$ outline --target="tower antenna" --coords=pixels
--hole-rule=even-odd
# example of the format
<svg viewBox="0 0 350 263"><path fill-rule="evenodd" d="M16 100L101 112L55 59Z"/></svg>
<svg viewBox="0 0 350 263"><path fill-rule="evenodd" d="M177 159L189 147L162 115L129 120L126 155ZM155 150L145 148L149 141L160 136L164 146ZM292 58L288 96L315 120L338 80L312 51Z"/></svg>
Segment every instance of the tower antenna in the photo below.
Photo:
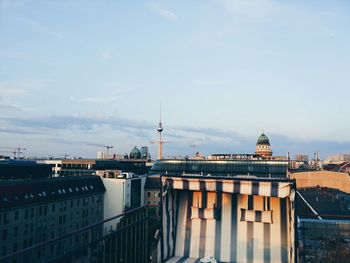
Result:
<svg viewBox="0 0 350 263"><path fill-rule="evenodd" d="M159 123L157 129L158 134L159 132L159 139L160 140L156 141L150 143L154 143L158 144L158 160L164 159L163 158L163 144L166 143L162 140L162 136L163 128L161 118L162 117L161 114L161 103L160 105L160 113L159 118L160 116Z"/></svg>

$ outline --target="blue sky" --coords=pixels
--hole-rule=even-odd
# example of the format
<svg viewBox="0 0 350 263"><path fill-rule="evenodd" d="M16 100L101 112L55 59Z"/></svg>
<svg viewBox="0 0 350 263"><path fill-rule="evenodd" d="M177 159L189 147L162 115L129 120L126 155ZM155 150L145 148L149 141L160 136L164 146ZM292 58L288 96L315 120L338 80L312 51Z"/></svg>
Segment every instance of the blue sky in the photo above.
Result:
<svg viewBox="0 0 350 263"><path fill-rule="evenodd" d="M72 156L94 157L101 147L90 145L113 145L118 153L128 152L134 146L148 145L156 157L155 148L148 143L157 137L155 130L159 116L159 104L162 103L165 140L171 141L165 148L166 156L191 154L191 144L205 154L216 152L253 152L257 138L263 130L269 137L275 154L321 152L321 156L350 151L349 116L350 82L349 72L350 68L350 5L348 1L291 1L257 0L190 1L61 1L0 0L0 146L25 146L29 155L68 154Z"/></svg>

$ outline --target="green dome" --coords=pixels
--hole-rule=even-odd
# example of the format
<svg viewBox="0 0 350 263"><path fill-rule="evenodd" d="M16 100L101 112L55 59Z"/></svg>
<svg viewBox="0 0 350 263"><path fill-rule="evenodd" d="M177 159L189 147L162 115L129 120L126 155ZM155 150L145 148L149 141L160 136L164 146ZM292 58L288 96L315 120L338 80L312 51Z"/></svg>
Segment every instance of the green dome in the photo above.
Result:
<svg viewBox="0 0 350 263"><path fill-rule="evenodd" d="M139 149L135 146L131 151L129 155L130 157L130 159L141 159L141 153Z"/></svg>
<svg viewBox="0 0 350 263"><path fill-rule="evenodd" d="M263 132L258 139L257 144L258 145L269 145L270 147L270 143L268 138Z"/></svg>

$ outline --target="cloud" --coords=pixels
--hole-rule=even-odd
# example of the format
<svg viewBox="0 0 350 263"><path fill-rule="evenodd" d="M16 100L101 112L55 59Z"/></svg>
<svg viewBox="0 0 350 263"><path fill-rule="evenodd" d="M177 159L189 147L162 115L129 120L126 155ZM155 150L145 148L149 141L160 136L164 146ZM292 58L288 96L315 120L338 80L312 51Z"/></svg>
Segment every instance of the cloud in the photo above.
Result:
<svg viewBox="0 0 350 263"><path fill-rule="evenodd" d="M173 12L169 10L159 6L159 5L153 2L151 4L152 9L160 16L170 21L174 21L178 20L178 19L177 15Z"/></svg>
<svg viewBox="0 0 350 263"><path fill-rule="evenodd" d="M6 100L15 98L21 96L23 96L26 92L25 90L19 89L15 89L5 88L7 85L3 83L0 83L0 101L2 100Z"/></svg>
<svg viewBox="0 0 350 263"><path fill-rule="evenodd" d="M43 33L53 38L61 40L65 39L65 37L63 34L52 29L43 23L39 21L38 21L28 18L21 17L20 20L26 24L26 25L30 26L33 30L38 32Z"/></svg>
<svg viewBox="0 0 350 263"><path fill-rule="evenodd" d="M118 100L121 97L115 96L104 96L100 97L92 97L78 98L70 97L70 99L71 101L80 102L100 103L111 102Z"/></svg>
<svg viewBox="0 0 350 263"><path fill-rule="evenodd" d="M17 134L31 134L43 137L51 136L49 139L59 144L58 140L66 139L67 135L78 138L76 144L86 145L90 143L94 143L94 140L102 141L112 137L129 138L124 144L133 144L137 141L147 143L157 138L156 129L156 125L146 122L138 121L112 116L104 116L82 115L60 116L55 115L48 116L20 118L0 116L0 120L1 126L0 133ZM256 138L247 137L233 130L224 130L207 127L167 126L164 131L163 136L164 140L170 142L164 147L175 154L187 154L191 152L189 145L196 144L196 150L207 155L213 153L253 153L255 149ZM300 153L312 155L315 152L319 151L322 156L344 152L349 152L350 146L350 141L336 142L332 140L302 140L277 134L270 134L269 137L275 155L282 155L286 156L287 152L291 152L292 156ZM176 141L171 141L173 137Z"/></svg>
<svg viewBox="0 0 350 263"><path fill-rule="evenodd" d="M281 10L281 5L275 1L271 0L221 0L222 3L227 12L237 17L254 18L259 19L268 17L276 13Z"/></svg>
<svg viewBox="0 0 350 263"><path fill-rule="evenodd" d="M0 57L4 57L5 58L23 60L27 60L38 63L49 65L51 65L51 63L46 60L29 54L25 54L21 52L17 51L1 50L0 51Z"/></svg>
<svg viewBox="0 0 350 263"><path fill-rule="evenodd" d="M104 61L108 61L112 59L113 55L111 50L106 49L102 51L99 54L100 59Z"/></svg>

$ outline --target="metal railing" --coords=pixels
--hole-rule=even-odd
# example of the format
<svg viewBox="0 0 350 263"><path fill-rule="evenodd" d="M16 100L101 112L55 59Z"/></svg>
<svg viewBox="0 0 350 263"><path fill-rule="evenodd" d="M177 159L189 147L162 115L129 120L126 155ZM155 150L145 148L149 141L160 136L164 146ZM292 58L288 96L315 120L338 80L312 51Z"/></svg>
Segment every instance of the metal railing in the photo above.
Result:
<svg viewBox="0 0 350 263"><path fill-rule="evenodd" d="M331 262L350 262L350 220L329 220L307 219L300 219L298 223L298 262L302 263Z"/></svg>
<svg viewBox="0 0 350 263"><path fill-rule="evenodd" d="M13 253L0 258L0 263L29 263L33 262L68 263L106 263L123 262L138 263L147 262L149 257L148 226L149 220L148 211L148 207L144 206L126 212L100 222L89 225L78 230L62 236L42 242L28 248Z"/></svg>

